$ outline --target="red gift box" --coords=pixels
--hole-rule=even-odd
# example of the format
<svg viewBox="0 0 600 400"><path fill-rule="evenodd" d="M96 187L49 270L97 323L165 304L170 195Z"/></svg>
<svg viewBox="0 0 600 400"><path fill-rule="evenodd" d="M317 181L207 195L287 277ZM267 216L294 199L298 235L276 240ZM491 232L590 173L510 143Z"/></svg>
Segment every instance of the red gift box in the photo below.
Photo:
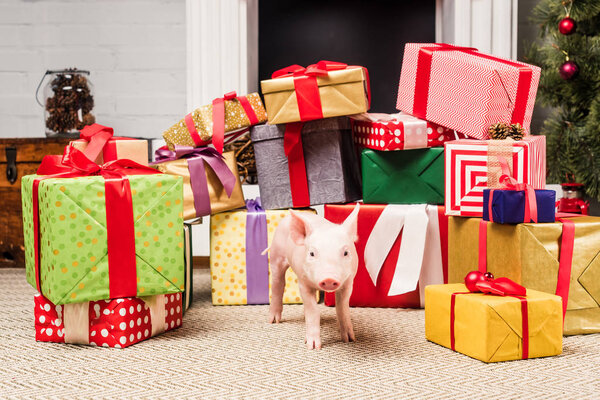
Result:
<svg viewBox="0 0 600 400"><path fill-rule="evenodd" d="M377 150L389 151L442 146L447 141L466 137L461 134L455 134L453 130L438 125L401 112L394 114L362 113L351 117L351 123L355 143L359 146Z"/></svg>
<svg viewBox="0 0 600 400"><path fill-rule="evenodd" d="M447 282L447 220L443 206L423 205L381 205L361 204L358 216L358 239L356 246L359 261L358 270L353 283L353 290L350 300L350 306L363 307L419 308L424 306L424 287L430 284L439 284ZM353 203L343 205L324 205L325 219L335 223L342 223L355 207ZM335 293L325 293L325 305L331 306L335 305Z"/></svg>
<svg viewBox="0 0 600 400"><path fill-rule="evenodd" d="M87 344L106 347L124 348L166 331L180 327L182 322L182 300L181 293L176 294L160 295L138 298L127 298L95 301L62 305L55 305L40 294L34 295L35 309L34 307L36 338L37 341L61 343Z"/></svg>
<svg viewBox="0 0 600 400"><path fill-rule="evenodd" d="M540 74L540 67L500 58L478 52L476 49L459 47L445 44L415 43L407 43L405 48L399 86L397 109L457 131L477 139L488 139L488 127L498 122L519 123L528 133L533 111Z"/></svg>

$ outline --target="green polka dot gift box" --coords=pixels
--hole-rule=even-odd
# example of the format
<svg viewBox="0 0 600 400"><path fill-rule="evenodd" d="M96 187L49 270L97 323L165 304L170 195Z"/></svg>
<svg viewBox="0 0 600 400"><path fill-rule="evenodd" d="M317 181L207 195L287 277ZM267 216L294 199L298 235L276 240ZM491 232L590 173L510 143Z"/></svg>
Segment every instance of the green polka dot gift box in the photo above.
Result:
<svg viewBox="0 0 600 400"><path fill-rule="evenodd" d="M94 175L63 178L34 175L25 176L22 180L22 198L27 281L49 300L57 305L124 297L148 296L183 292L185 285L182 178L158 173L135 175L136 171L126 173L125 183L114 177L115 173L102 170ZM116 191L111 185L116 180L119 185ZM33 198L37 190L37 203Z"/></svg>

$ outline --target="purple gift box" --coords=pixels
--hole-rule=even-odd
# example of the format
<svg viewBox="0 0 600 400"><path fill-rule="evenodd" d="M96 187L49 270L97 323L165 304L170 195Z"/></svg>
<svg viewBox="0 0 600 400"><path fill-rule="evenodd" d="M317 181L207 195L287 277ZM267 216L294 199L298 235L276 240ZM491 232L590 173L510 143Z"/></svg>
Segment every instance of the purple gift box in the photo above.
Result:
<svg viewBox="0 0 600 400"><path fill-rule="evenodd" d="M504 224L515 224L532 221L525 221L526 194L524 190L493 189L484 189L483 194L483 220ZM550 223L555 222L555 191L551 190L535 190L535 195L537 210L537 222L542 223ZM490 193L493 193L490 205ZM490 219L490 209L492 214Z"/></svg>

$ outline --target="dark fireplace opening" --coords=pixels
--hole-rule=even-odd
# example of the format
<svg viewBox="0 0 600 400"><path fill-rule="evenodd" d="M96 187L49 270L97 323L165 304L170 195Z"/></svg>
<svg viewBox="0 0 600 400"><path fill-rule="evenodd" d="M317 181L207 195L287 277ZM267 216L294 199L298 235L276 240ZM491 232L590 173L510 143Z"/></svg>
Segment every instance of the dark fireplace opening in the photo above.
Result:
<svg viewBox="0 0 600 400"><path fill-rule="evenodd" d="M323 59L368 67L370 77L372 96L371 112L394 112L404 47L407 42L435 42L435 0L424 1L420 0L305 0L297 2L270 0L260 0L259 5L259 79L268 79L275 70L293 64L308 65Z"/></svg>

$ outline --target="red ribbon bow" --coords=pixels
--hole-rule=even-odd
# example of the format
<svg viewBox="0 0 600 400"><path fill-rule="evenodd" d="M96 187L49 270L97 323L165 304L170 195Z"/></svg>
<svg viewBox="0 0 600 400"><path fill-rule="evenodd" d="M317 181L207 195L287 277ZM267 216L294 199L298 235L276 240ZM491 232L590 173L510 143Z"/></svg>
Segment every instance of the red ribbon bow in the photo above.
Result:
<svg viewBox="0 0 600 400"><path fill-rule="evenodd" d="M124 159L112 161L102 165L98 165L86 157L84 153L71 146L66 146L62 157L57 155L52 155L44 157L37 173L46 176L35 178L33 185L33 214L34 236L35 268L37 290L41 292L40 271L39 203L38 198L39 184L41 180L51 178L67 178L89 176L102 176L105 181L105 198L110 298L135 297L137 292L134 219L130 186L127 175L159 174L160 172L152 168L141 165L131 160Z"/></svg>
<svg viewBox="0 0 600 400"><path fill-rule="evenodd" d="M212 135L212 139L208 141L203 141L199 135L192 117L192 113L185 116L184 121L192 139L196 147L207 145L212 141L215 149L222 154L225 140L225 101L230 101L235 100L239 102L243 108L251 126L259 122L256 114L246 96L237 96L236 91L226 93L223 97L217 98L212 101L212 118L213 124ZM244 129L240 131L240 135L248 130Z"/></svg>
<svg viewBox="0 0 600 400"><path fill-rule="evenodd" d="M522 359L527 359L529 351L529 340L528 309L526 295L526 288L507 278L503 277L495 279L487 279L484 274L479 271L471 271L465 278L465 283L470 292L459 292L451 294L450 323L450 335L451 349L455 351L455 310L456 296L463 294L480 293L499 296L510 296L519 299L521 303L522 331Z"/></svg>
<svg viewBox="0 0 600 400"><path fill-rule="evenodd" d="M100 153L102 153L104 162L112 161L118 159L115 139L122 140L133 140L132 138L118 137L114 137L114 133L113 128L104 126L99 124L92 124L84 127L80 132L80 137L79 141L84 141L89 143L83 151L84 155L89 159L93 161L96 160Z"/></svg>

